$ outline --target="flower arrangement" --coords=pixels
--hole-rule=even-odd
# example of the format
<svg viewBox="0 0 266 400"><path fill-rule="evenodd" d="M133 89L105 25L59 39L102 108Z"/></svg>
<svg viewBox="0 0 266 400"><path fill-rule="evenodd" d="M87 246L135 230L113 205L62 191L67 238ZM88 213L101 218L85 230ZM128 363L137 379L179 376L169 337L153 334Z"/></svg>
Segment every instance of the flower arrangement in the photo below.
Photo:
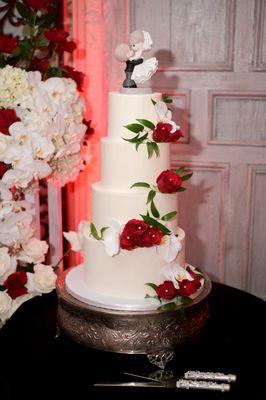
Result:
<svg viewBox="0 0 266 400"><path fill-rule="evenodd" d="M56 275L55 270L61 260L55 266L45 265L45 258L48 251L48 243L35 237L34 214L32 204L25 200L27 193L36 190L36 181L44 178L58 187L64 186L67 182L74 181L80 172L90 160L90 148L88 139L93 130L89 122L83 118L84 104L78 92L82 87L84 74L63 64L62 56L65 52L72 53L76 47L75 41L69 40L69 34L55 26L55 17L57 4L56 0L18 0L15 5L20 25L24 25L22 37L13 37L4 34L0 34L0 326L8 320L21 304L38 295L51 292L55 287Z"/></svg>
<svg viewBox="0 0 266 400"><path fill-rule="evenodd" d="M151 121L144 119L136 119L137 123L128 124L124 127L133 132L137 134L131 139L123 138L126 141L135 145L137 151L141 144L146 144L148 157L149 158L153 157L154 152L157 157L159 156L159 147L157 143L174 143L178 141L183 135L180 129L180 126L175 123L172 119L172 111L167 107L167 103L171 103L172 99L169 98L167 94L162 94L162 101L156 102L152 100L159 121L156 125Z"/></svg>

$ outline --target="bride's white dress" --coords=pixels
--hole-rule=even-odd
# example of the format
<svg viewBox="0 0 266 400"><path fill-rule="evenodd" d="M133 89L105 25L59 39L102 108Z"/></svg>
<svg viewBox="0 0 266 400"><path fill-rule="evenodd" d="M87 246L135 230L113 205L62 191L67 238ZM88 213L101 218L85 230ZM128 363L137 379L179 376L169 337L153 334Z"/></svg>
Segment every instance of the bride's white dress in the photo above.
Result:
<svg viewBox="0 0 266 400"><path fill-rule="evenodd" d="M151 77L156 71L158 67L158 60L154 57L151 58L146 60L144 60L144 62L140 64L135 66L131 77L137 84L140 84L145 82L151 78Z"/></svg>

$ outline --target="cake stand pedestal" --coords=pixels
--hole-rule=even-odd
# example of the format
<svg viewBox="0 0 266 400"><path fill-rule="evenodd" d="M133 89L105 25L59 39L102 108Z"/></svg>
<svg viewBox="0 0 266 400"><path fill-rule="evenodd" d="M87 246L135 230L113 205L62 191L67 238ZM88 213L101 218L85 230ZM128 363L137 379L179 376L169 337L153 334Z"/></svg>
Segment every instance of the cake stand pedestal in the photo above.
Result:
<svg viewBox="0 0 266 400"><path fill-rule="evenodd" d="M201 332L209 316L209 312L207 300L211 289L211 280L204 274L205 282L199 295L189 304L172 311L149 310L145 311L112 310L81 302L67 292L65 283L66 271L58 277L57 286L57 293L59 301L58 312L58 328L75 341L92 348L105 351L130 354L147 354L149 361L163 369L172 358L176 349L196 338Z"/></svg>

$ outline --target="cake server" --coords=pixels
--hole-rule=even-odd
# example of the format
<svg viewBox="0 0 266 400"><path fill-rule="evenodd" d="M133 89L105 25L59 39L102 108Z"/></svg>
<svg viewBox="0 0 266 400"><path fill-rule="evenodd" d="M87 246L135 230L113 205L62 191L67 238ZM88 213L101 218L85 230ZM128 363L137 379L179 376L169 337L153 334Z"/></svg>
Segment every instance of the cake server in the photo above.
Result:
<svg viewBox="0 0 266 400"><path fill-rule="evenodd" d="M236 375L232 374L226 374L218 372L207 372L189 370L189 371L185 372L184 375L184 379L195 380L209 381L230 382L235 382L236 380ZM124 372L125 375L129 375L130 376L149 380L158 382L162 382L164 380L157 377L156 378L154 374L137 374Z"/></svg>
<svg viewBox="0 0 266 400"><path fill-rule="evenodd" d="M173 380L164 382L132 382L134 381L128 382L110 382L97 383L92 386L99 387L140 387L145 388L143 387L150 388L168 388L189 389L193 389L212 390L225 392L230 390L230 385L226 383L220 383L209 381L188 380L184 379L177 380Z"/></svg>

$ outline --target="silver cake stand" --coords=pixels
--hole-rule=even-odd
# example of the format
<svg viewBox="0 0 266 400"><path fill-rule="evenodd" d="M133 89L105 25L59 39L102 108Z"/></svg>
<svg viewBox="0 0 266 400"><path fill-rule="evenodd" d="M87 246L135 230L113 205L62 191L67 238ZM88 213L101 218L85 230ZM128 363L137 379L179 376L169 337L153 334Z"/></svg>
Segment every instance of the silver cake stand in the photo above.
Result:
<svg viewBox="0 0 266 400"><path fill-rule="evenodd" d="M209 315L208 298L211 288L211 281L204 273L205 282L200 294L190 303L173 311L161 311L157 310L141 311L122 311L108 309L84 303L76 299L66 291L65 278L67 271L59 275L57 283L57 293L59 301L58 312L58 328L72 339L86 346L100 350L128 354L146 354L152 363L163 369L173 357L175 349L193 340L201 333Z"/></svg>

